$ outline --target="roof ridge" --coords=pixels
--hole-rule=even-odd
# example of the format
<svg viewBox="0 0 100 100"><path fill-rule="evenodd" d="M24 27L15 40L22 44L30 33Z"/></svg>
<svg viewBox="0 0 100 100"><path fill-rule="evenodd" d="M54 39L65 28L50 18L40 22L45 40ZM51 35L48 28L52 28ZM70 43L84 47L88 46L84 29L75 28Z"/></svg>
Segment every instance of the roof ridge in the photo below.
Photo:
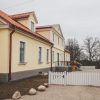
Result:
<svg viewBox="0 0 100 100"><path fill-rule="evenodd" d="M34 13L34 11L30 11L32 12L24 12L16 14L13 14L9 16L14 16L18 15L27 14Z"/></svg>
<svg viewBox="0 0 100 100"><path fill-rule="evenodd" d="M22 30L27 32L28 33L37 37L45 41L47 41L52 44L48 39L39 34L36 34L34 31L34 33L29 29L27 28L23 25L22 25L14 20L7 14L4 12L0 10L0 17L7 21L9 23L13 25Z"/></svg>

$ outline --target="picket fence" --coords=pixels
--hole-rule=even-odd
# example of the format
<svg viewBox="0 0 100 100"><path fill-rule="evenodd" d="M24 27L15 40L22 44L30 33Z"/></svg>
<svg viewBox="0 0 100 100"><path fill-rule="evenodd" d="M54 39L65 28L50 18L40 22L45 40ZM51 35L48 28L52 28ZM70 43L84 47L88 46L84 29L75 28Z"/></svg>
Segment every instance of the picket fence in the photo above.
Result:
<svg viewBox="0 0 100 100"><path fill-rule="evenodd" d="M77 72L53 72L49 71L49 75L48 82L50 84L55 84L70 85L87 85L96 86L100 86L100 72L79 72L81 71Z"/></svg>

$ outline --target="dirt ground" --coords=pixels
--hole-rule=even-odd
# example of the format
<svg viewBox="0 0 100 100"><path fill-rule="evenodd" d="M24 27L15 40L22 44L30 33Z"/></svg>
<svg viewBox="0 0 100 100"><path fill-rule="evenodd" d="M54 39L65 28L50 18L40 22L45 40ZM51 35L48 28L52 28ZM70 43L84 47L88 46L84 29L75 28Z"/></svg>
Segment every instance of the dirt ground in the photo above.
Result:
<svg viewBox="0 0 100 100"><path fill-rule="evenodd" d="M53 85L48 88L47 89L45 92L37 92L37 95L31 96L28 95L22 96L22 98L18 100L100 100L100 89L99 87L95 87L81 86L61 86ZM9 100L11 100L10 98Z"/></svg>
<svg viewBox="0 0 100 100"><path fill-rule="evenodd" d="M2 100L7 99L12 97L13 93L17 90L19 90L20 91L22 95L26 95L28 92L30 88L36 88L37 90L37 87L45 82L47 82L48 81L47 76L36 76L34 77L33 77L25 79L12 82L4 83L0 83L0 100Z"/></svg>

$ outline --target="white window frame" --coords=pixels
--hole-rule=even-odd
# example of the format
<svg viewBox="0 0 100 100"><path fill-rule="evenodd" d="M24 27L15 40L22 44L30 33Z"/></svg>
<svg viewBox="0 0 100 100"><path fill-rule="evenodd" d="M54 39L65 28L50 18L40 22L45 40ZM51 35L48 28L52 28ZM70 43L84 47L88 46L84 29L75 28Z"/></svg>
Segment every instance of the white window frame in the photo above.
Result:
<svg viewBox="0 0 100 100"><path fill-rule="evenodd" d="M49 56L50 52L49 54L50 50L48 49L46 49L46 61L48 65L49 61Z"/></svg>
<svg viewBox="0 0 100 100"><path fill-rule="evenodd" d="M38 64L42 64L42 54L43 48L42 47L38 47L38 60ZM41 48L41 59L40 56L40 50L39 52L40 49L39 48Z"/></svg>
<svg viewBox="0 0 100 100"><path fill-rule="evenodd" d="M31 28L31 22L33 22L34 24L34 31L33 32L35 32L36 31L35 26L35 25L34 21L31 19L29 19L29 28L32 32Z"/></svg>
<svg viewBox="0 0 100 100"><path fill-rule="evenodd" d="M27 41L26 41L22 39L23 40L19 40L19 56L18 59L19 57L18 61L19 59L19 64L25 64L27 63ZM20 62L20 42L24 42L25 44L25 49L24 62L22 63Z"/></svg>

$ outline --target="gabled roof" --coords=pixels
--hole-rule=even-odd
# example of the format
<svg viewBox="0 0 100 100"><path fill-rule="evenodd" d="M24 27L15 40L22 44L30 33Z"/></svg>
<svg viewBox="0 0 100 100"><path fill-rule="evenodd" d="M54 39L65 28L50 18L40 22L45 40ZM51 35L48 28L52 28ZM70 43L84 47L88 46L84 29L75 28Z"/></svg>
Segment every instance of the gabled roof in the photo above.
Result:
<svg viewBox="0 0 100 100"><path fill-rule="evenodd" d="M23 27L25 26L21 24L12 19L11 17L2 11L0 9L0 17L10 24L23 31L27 32L27 34L31 35L38 38L51 44L52 44L48 39L39 34L35 32L34 33L29 29L25 27Z"/></svg>
<svg viewBox="0 0 100 100"><path fill-rule="evenodd" d="M11 15L11 18L15 20L26 18L27 18L31 15L29 14L33 14L33 15L35 19L36 23L38 23L38 21L35 15L35 12L34 11L32 12L23 13L19 14Z"/></svg>
<svg viewBox="0 0 100 100"><path fill-rule="evenodd" d="M40 29L53 29L61 35L63 36L61 37L64 37L59 24L53 24L55 25L50 25L38 26L36 27L37 31ZM60 30L61 34L60 34L56 28L54 27L57 26L58 26Z"/></svg>
<svg viewBox="0 0 100 100"><path fill-rule="evenodd" d="M63 36L63 35L60 24L54 24L53 26L58 33Z"/></svg>

